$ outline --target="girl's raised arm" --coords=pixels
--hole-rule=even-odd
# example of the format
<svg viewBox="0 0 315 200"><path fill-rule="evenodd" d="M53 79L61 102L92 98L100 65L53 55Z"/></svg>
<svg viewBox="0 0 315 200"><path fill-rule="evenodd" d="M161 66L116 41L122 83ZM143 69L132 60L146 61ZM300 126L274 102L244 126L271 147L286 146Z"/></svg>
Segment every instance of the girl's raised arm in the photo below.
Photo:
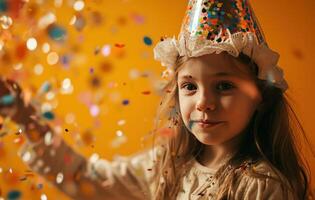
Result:
<svg viewBox="0 0 315 200"><path fill-rule="evenodd" d="M21 91L18 85L12 81L0 80L0 95L1 101L0 110L0 114L6 117L10 117L16 122L25 126L25 135L28 140L19 153L24 162L33 170L55 185L59 189L74 199L91 199L95 200L100 199L151 199L150 185L149 184L153 174L152 169L153 163L152 152L148 152L127 158L123 158L110 162L93 156L89 159L87 159L69 147L61 137L56 135L51 127L47 124L43 124L36 120L35 113L35 109L30 105L25 105L22 99ZM15 96L15 103L10 104L8 101L10 95ZM6 98L7 102L3 103ZM15 90L16 94L12 94Z"/></svg>

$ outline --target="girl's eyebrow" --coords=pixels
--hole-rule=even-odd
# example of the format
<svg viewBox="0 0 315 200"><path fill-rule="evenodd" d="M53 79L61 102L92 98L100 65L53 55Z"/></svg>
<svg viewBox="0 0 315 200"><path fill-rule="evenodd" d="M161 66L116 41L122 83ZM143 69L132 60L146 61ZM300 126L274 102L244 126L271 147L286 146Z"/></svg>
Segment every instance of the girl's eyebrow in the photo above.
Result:
<svg viewBox="0 0 315 200"><path fill-rule="evenodd" d="M220 77L233 76L237 76L233 73L223 72L219 72L209 76L213 77L212 76ZM183 79L196 79L190 75L184 75L179 78Z"/></svg>

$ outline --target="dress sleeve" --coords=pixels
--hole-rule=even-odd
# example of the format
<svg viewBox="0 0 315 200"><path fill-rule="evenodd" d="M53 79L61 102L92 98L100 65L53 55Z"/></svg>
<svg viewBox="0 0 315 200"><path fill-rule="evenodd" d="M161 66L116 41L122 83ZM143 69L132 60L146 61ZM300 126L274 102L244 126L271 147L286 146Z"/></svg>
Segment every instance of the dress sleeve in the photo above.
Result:
<svg viewBox="0 0 315 200"><path fill-rule="evenodd" d="M287 189L286 188L279 180L275 174L270 171L268 173L265 168L263 170L263 166L259 166L260 170L262 170L264 175L267 175L273 177L273 178L262 177L258 177L247 174L248 175L244 175L240 182L236 191L236 199L253 200L291 200L295 199L293 196L291 191ZM270 169L269 167L268 170Z"/></svg>
<svg viewBox="0 0 315 200"><path fill-rule="evenodd" d="M132 200L145 199L151 199L151 193L150 186L154 172L153 167L154 162L153 157L155 150L151 150L143 153L128 157L119 157L111 162L105 159L101 159L94 155L89 159L85 158L70 147L59 137L59 141L55 139L53 143L47 143L44 139L36 144L33 144L28 142L20 149L19 154L23 161L34 171L42 176L47 180L51 182L60 190L70 197L77 200L89 199L97 200L112 199L123 200L128 199Z"/></svg>

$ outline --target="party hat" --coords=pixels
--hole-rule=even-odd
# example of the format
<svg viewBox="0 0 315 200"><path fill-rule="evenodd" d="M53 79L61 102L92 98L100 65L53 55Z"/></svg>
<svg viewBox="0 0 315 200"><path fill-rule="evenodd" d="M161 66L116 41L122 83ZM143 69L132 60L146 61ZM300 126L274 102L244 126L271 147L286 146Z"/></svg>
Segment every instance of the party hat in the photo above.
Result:
<svg viewBox="0 0 315 200"><path fill-rule="evenodd" d="M155 59L161 61L162 65L167 67L162 76L168 76L172 74L175 63L179 56L196 57L201 56L206 54L226 52L237 58L241 52L248 56L258 65L259 69L258 78L266 80L284 91L289 87L283 77L283 70L277 64L279 58L279 54L268 47L261 27L248 0L190 0L188 4L187 9L178 38L164 38L157 45L154 50Z"/></svg>

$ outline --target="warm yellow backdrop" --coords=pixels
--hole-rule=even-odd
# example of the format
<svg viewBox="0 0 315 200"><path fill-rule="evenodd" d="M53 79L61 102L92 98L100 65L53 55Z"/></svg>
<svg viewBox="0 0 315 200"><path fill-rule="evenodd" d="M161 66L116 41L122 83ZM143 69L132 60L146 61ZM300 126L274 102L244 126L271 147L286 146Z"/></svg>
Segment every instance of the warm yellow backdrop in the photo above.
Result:
<svg viewBox="0 0 315 200"><path fill-rule="evenodd" d="M60 129L66 140L85 156L89 156L93 153L97 153L104 158L111 159L115 154L128 155L141 149L141 138L151 131L156 108L159 103L159 97L156 91L155 81L159 76L163 69L159 64L153 60L152 47L143 43L143 36L149 36L155 45L163 35L173 36L178 34L187 0L161 0L157 1L149 0L85 0L85 9L79 13L87 21L82 31L76 30L73 25L69 25L71 18L78 12L73 11L71 0L64 0L61 7L55 6L53 0L40 4L41 1L30 0L21 11L20 17L14 19L13 26L8 30L12 34L5 45L5 51L0 52L0 73L17 79L26 90L35 91L46 81L51 81L55 90L59 90L63 80L67 78L71 79L74 89L73 93L67 95L56 93L54 98L48 102L44 97L41 101L57 105L53 111L57 117L53 126ZM252 1L252 5L263 29L270 47L281 53L280 64L283 68L290 87L288 93L294 98L296 110L312 143L315 144L313 116L315 109L313 105L315 98L312 82L315 69L313 65L315 40L311 35L315 30L315 19L314 15L315 1L311 0L266 0L262 1ZM24 175L27 168L17 156L19 145L14 142L18 137L14 132L0 138L0 166L2 170L0 174L0 196L5 197L10 190L15 189L22 191L22 199L40 199L40 194L46 194L49 199L68 199L38 176L30 177L26 180L22 181L17 180ZM48 12L55 13L57 19L56 23L67 30L67 40L63 43L55 42L49 38L46 30L40 30L36 28L37 21ZM58 52L59 56L67 55L70 60L68 66L60 64L50 65L46 62L47 54L40 49L45 42L49 43L52 51ZM34 52L27 51L26 55L22 60L18 60L15 52L18 45L23 44L30 37L37 38L38 46ZM100 109L100 114L96 117L90 116L89 107L82 102L83 96L94 105ZM127 140L118 147L111 146L112 142L117 140L116 130L122 131ZM98 48L107 44L111 46L111 54L107 57L94 53ZM76 140L77 134L94 137L95 141L81 145ZM41 75L36 75L33 68L37 64L43 64L43 71ZM92 13L101 15L102 21L98 24L93 20ZM315 169L315 159L309 156L311 168ZM99 83L99 87L91 87L91 80ZM39 183L43 183L43 189L36 188ZM15 69L19 63L23 64L20 70ZM121 103L125 100L129 100L128 106ZM121 120L126 120L124 125L117 124ZM125 45L121 48L115 47L115 44ZM70 130L65 133L64 129Z"/></svg>

